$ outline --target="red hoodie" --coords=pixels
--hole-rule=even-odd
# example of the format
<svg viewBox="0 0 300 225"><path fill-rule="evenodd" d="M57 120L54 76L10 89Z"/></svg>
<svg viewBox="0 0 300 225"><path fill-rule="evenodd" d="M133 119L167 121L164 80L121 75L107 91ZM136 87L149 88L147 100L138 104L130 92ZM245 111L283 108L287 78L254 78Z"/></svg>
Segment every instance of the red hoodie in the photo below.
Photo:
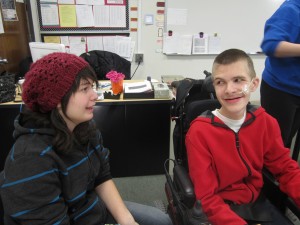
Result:
<svg viewBox="0 0 300 225"><path fill-rule="evenodd" d="M186 136L186 145L188 157L190 176L193 182L197 199L201 200L204 211L212 223L218 225L246 225L245 221L231 210L224 200L228 200L240 204L250 203L256 200L260 193L263 185L262 168L265 167L275 176L280 184L280 189L291 197L299 207L300 205L300 173L299 164L290 158L290 150L284 147L277 121L272 117L261 107L259 108L249 105L247 111L246 118L238 133L236 133L225 125L220 119L216 117L209 111L196 118L191 124L190 128Z"/></svg>

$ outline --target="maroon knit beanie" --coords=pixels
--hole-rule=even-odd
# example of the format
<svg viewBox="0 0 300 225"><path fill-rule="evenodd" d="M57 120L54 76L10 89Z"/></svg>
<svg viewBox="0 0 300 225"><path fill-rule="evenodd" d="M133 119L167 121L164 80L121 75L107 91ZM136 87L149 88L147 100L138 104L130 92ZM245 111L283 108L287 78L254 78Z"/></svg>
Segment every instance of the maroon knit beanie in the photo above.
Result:
<svg viewBox="0 0 300 225"><path fill-rule="evenodd" d="M26 105L33 111L39 111L45 113L50 111L55 108L61 101L63 97L71 87L76 77L81 71L90 65L83 59L73 54L63 53L52 53L41 58L31 65L30 70L26 73L24 82L22 88L22 98Z"/></svg>

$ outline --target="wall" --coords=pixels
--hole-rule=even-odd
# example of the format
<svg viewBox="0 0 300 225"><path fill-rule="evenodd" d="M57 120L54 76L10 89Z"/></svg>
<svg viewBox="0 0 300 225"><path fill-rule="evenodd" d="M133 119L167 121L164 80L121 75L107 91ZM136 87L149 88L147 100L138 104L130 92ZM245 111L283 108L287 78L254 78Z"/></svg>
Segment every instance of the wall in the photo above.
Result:
<svg viewBox="0 0 300 225"><path fill-rule="evenodd" d="M145 25L143 19L145 14L153 14L155 18L158 9L163 9L156 6L157 1L141 0L129 0L129 7L137 6L142 10L138 12L130 11L130 17L139 17L137 22L131 22L130 27L138 27L138 32L131 32L130 36L136 41L136 47L135 52L142 53L144 54L144 62L139 67L133 79L144 79L148 76L160 80L161 75L181 75L188 77L199 79L204 78L203 70L211 71L211 66L215 55L199 56L168 56L158 51L162 48L162 46L158 37L158 28L155 21L154 25ZM265 55L251 55L255 65L258 77L260 77L264 67ZM252 27L262 28L265 21L259 21L253 20ZM283 0L259 0L262 1L269 1L269 4L273 4L280 5ZM253 92L251 100L260 100L259 89L254 94ZM37 23L35 26L36 41L40 40ZM32 3L33 17L36 12L35 4L35 0L33 0ZM244 21L252 20L249 18L245 18L241 17L240 23L244 25ZM273 13L272 10L266 10L266 19ZM132 73L134 72L137 66L136 62L132 62ZM219 0L221 4L226 4L226 1ZM37 22L38 20L33 18L32 20ZM206 1L201 0L205 4ZM271 7L275 9L274 5Z"/></svg>
<svg viewBox="0 0 300 225"><path fill-rule="evenodd" d="M171 30L175 33L192 35L201 32L210 36L212 36L216 33L220 37L221 45L221 50L232 48L238 48L250 53L250 52L254 53L261 50L260 49L261 40L263 35L264 23L269 17L279 6L283 0L225 0L227 1L213 0L208 1L200 0L189 0L189 4L181 0L166 0L167 9L183 9L187 11L186 21L184 25L178 24L179 20L181 13L172 19L172 13L166 10L167 15L167 30ZM174 18L178 20L174 25Z"/></svg>

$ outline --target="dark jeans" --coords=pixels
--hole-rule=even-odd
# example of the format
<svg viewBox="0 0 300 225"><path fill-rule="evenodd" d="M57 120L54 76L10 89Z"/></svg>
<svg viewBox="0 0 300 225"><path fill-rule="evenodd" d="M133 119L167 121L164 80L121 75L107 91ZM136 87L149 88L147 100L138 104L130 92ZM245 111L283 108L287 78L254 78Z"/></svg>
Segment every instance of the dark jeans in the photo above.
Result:
<svg viewBox="0 0 300 225"><path fill-rule="evenodd" d="M259 224L264 225L292 225L294 224L273 205L267 200L265 204L266 204L266 209L267 207L270 211L272 216L272 221L270 222L263 222L247 221L249 225Z"/></svg>
<svg viewBox="0 0 300 225"><path fill-rule="evenodd" d="M260 91L261 99L261 104L264 109L271 115L276 118L279 124L281 131L283 140L286 147L290 148L293 138L299 129L300 127L300 96L296 96L276 89L267 84L263 79L261 85Z"/></svg>

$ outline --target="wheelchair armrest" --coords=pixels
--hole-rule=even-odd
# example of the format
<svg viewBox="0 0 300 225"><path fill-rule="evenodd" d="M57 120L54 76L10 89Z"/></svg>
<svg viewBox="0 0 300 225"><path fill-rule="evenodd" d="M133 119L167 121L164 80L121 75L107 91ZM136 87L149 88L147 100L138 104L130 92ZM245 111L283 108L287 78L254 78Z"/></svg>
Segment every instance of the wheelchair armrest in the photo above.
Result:
<svg viewBox="0 0 300 225"><path fill-rule="evenodd" d="M190 178L188 174L186 169L181 165L177 164L179 165L175 165L173 170L174 178L174 183L176 188L183 203L189 208L193 207L194 204L196 199L194 192L194 188Z"/></svg>

